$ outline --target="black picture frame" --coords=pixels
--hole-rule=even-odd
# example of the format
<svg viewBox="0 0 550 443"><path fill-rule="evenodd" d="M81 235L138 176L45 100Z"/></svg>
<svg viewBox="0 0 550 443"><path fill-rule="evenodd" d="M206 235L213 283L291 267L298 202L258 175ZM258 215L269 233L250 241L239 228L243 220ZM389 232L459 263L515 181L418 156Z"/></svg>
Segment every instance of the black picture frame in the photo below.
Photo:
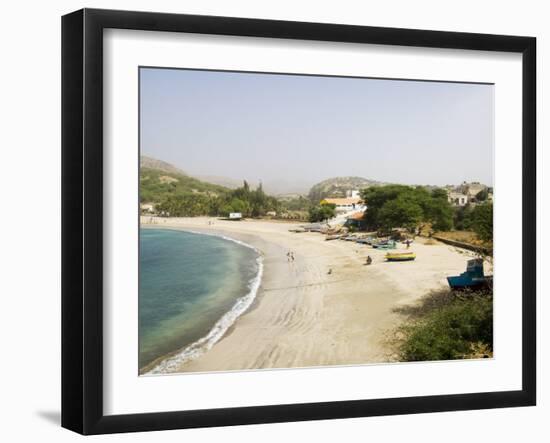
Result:
<svg viewBox="0 0 550 443"><path fill-rule="evenodd" d="M83 9L64 16L62 20L62 426L82 434L96 434L342 418L525 406L536 405L536 117L536 38L528 37L417 30L207 16ZM106 416L103 412L102 274L103 264L103 165L103 78L103 30L109 28L308 40L509 52L522 54L523 77L522 120L523 195L522 218L523 223L522 294L522 389L515 391L310 403Z"/></svg>

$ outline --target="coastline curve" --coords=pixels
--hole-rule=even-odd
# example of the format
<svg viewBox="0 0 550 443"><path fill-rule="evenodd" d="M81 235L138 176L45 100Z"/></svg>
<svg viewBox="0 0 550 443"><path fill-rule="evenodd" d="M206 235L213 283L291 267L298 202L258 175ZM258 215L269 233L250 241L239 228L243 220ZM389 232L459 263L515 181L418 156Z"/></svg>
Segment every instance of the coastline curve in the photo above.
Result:
<svg viewBox="0 0 550 443"><path fill-rule="evenodd" d="M219 237L225 240L233 242L253 250L257 253L256 261L257 269L257 273L248 283L248 292L243 296L237 299L232 308L228 311L219 319L205 336L186 346L156 363L154 367L139 375L141 376L162 375L175 372L175 369L188 362L196 359L210 350L225 334L241 315L245 313L254 301L257 295L261 284L263 273L263 259L261 251L249 244L222 234L201 232L189 229L175 229L177 230L195 234Z"/></svg>

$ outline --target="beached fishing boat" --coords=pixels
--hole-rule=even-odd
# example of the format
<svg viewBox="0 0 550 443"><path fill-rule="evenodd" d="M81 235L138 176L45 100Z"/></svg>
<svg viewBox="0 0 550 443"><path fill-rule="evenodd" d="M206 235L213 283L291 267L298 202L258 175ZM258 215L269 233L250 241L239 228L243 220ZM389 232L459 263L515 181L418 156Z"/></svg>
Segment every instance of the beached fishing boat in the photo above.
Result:
<svg viewBox="0 0 550 443"><path fill-rule="evenodd" d="M301 226L306 232L318 232L320 233L328 228L328 224L318 223L310 223L312 224L308 224Z"/></svg>
<svg viewBox="0 0 550 443"><path fill-rule="evenodd" d="M388 241L383 241L376 243L372 244L373 248L380 249L395 249L396 247L396 242L392 240L386 240Z"/></svg>
<svg viewBox="0 0 550 443"><path fill-rule="evenodd" d="M385 257L387 261L410 261L415 260L416 256L417 255L413 252L394 252L390 253L387 253Z"/></svg>
<svg viewBox="0 0 550 443"><path fill-rule="evenodd" d="M371 245L376 242L376 241L375 237L371 236L367 236L366 239L366 243L370 245Z"/></svg>
<svg viewBox="0 0 550 443"><path fill-rule="evenodd" d="M483 259L472 259L467 262L467 267L466 272L462 273L458 276L453 276L447 277L448 282L451 289L479 289L492 286L492 276L485 276L483 268Z"/></svg>
<svg viewBox="0 0 550 443"><path fill-rule="evenodd" d="M341 240L348 241L356 241L357 239L357 237L352 235L348 236L343 236L339 239Z"/></svg>

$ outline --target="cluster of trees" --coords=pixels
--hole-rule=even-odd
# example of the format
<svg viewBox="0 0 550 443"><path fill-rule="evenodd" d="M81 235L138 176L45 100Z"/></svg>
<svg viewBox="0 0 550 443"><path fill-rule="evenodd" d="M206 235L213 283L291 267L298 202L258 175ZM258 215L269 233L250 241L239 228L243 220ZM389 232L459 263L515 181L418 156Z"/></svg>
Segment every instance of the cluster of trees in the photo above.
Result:
<svg viewBox="0 0 550 443"><path fill-rule="evenodd" d="M411 232L424 223L430 223L434 230L450 230L453 226L453 209L448 201L446 191L442 189L435 189L431 192L424 188L401 185L388 185L379 187L371 187L361 191L361 198L367 202L368 208L365 215L365 220L369 228L389 230L396 228L408 228Z"/></svg>
<svg viewBox="0 0 550 443"><path fill-rule="evenodd" d="M279 208L277 212L277 217L281 219L300 221L309 221L309 210L314 204L307 198L303 196L286 196L278 198L279 204Z"/></svg>
<svg viewBox="0 0 550 443"><path fill-rule="evenodd" d="M246 217L258 217L266 215L270 211L278 212L280 205L279 201L274 197L267 195L263 190L262 183L253 191L245 179L243 186L232 191L218 199L217 215L226 216L231 212L239 212Z"/></svg>
<svg viewBox="0 0 550 443"><path fill-rule="evenodd" d="M456 208L453 219L454 223L454 228L458 230L475 231L481 240L487 241L491 241L493 237L493 204L488 202L486 203L474 206L468 204L462 207Z"/></svg>
<svg viewBox="0 0 550 443"><path fill-rule="evenodd" d="M490 188L485 188L478 192L475 197L476 197L476 201L480 202L487 201L489 196Z"/></svg>
<svg viewBox="0 0 550 443"><path fill-rule="evenodd" d="M486 201L481 204L454 208L448 203L447 192L443 189L435 189L431 191L421 187L412 187L401 185L389 185L380 187L370 187L361 192L362 198L367 202L368 208L365 215L365 220L369 228L389 230L400 227L409 229L411 232L423 224L429 223L435 231L447 231L452 229L474 231L482 241L491 241L493 237L493 203Z"/></svg>
<svg viewBox="0 0 550 443"><path fill-rule="evenodd" d="M257 217L265 215L268 211L277 211L280 205L277 199L268 195L264 192L261 183L257 189L252 190L245 180L243 186L233 190L226 190L220 194L216 194L208 193L204 194L194 193L176 193L165 196L156 205L156 209L159 213L177 217L206 215L227 217L231 212L239 212L245 217Z"/></svg>
<svg viewBox="0 0 550 443"><path fill-rule="evenodd" d="M301 196L291 198L287 198L280 201L282 208L287 211L307 211L313 206L312 201L308 198Z"/></svg>
<svg viewBox="0 0 550 443"><path fill-rule="evenodd" d="M335 204L323 204L321 205L313 206L309 208L309 222L319 222L327 220L335 216Z"/></svg>
<svg viewBox="0 0 550 443"><path fill-rule="evenodd" d="M162 215L167 215L179 217L189 216L210 215L214 209L212 204L215 198L213 198L207 195L197 194L179 194L171 194L164 196L159 203L155 204L155 208L158 213Z"/></svg>

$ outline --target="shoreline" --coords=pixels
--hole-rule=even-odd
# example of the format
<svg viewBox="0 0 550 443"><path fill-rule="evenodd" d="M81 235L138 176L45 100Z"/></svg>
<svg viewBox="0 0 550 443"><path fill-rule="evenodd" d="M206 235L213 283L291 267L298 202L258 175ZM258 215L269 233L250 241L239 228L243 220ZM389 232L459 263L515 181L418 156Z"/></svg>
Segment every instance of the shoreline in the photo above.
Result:
<svg viewBox="0 0 550 443"><path fill-rule="evenodd" d="M248 292L237 299L229 311L225 312L214 324L206 335L191 343L157 358L143 367L139 369L141 375L155 375L170 372L170 368L177 367L184 365L189 361L196 359L208 351L231 330L238 318L252 307L257 298L263 275L263 262L262 253L254 246L223 234L208 232L200 232L195 230L169 227L159 227L150 227L145 229L169 229L201 235L214 236L253 250L257 253L255 260L257 271L255 275L248 283Z"/></svg>
<svg viewBox="0 0 550 443"><path fill-rule="evenodd" d="M445 284L445 276L453 272L463 272L467 257L445 244L425 245L415 242L412 248L419 258L415 262L392 264L383 261L384 252L350 242L324 240L324 236L314 233L289 233L289 229L303 223L280 223L263 220L230 221L204 217L190 218L157 218L146 216L141 218L141 227L178 229L209 235L219 235L248 244L258 250L263 258L263 274L255 297L209 349L197 358L174 365L159 374L171 373L332 366L392 362L391 351L388 347L386 333L403 321L403 317L394 311L396 307L413 302L432 290L436 290ZM363 266L366 254L374 258L373 266ZM294 251L295 261L289 261L286 255L288 251ZM171 355L182 353L182 348Z"/></svg>

